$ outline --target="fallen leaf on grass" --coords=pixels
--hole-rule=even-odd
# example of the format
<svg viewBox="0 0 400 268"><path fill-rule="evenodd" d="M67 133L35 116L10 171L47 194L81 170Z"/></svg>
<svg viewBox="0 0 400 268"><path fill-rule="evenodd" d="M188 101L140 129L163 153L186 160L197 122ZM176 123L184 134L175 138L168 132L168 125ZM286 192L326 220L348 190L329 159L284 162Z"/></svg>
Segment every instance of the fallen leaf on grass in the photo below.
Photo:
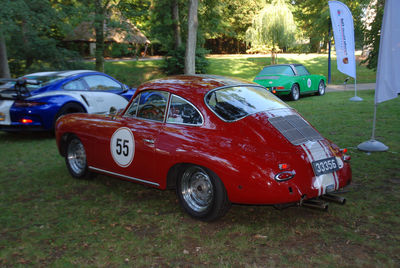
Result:
<svg viewBox="0 0 400 268"><path fill-rule="evenodd" d="M264 235L256 234L254 237L254 238L259 239L267 239L268 237Z"/></svg>

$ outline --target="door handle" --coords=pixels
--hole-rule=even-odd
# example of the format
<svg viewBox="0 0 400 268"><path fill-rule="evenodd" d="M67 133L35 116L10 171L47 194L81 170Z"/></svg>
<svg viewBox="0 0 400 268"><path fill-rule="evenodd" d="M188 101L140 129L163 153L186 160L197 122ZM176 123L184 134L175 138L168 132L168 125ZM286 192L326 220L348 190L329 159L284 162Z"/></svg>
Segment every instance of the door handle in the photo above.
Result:
<svg viewBox="0 0 400 268"><path fill-rule="evenodd" d="M154 140L148 139L144 139L144 142L151 144L154 144Z"/></svg>

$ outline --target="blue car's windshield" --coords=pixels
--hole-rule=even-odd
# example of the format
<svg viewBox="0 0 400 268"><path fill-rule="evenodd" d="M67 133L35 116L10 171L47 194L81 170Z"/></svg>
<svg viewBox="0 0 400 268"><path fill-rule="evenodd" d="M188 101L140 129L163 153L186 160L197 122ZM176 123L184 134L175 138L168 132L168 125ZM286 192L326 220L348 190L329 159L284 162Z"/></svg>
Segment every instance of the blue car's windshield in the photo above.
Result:
<svg viewBox="0 0 400 268"><path fill-rule="evenodd" d="M249 115L264 111L277 109L288 108L286 104L264 88L257 86L245 85L247 86L239 86L227 87L215 90L208 93L205 98L206 103L221 119L228 121L236 121Z"/></svg>
<svg viewBox="0 0 400 268"><path fill-rule="evenodd" d="M283 75L294 76L294 73L290 66L281 65L277 65L275 66L269 66L264 68L258 75L258 76L263 75L263 76L268 75Z"/></svg>

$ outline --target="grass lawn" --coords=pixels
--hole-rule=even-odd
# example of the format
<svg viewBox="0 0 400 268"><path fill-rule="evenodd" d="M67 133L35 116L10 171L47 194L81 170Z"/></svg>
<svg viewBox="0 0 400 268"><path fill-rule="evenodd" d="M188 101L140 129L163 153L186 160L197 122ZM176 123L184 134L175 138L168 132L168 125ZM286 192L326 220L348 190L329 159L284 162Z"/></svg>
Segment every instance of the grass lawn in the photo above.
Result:
<svg viewBox="0 0 400 268"><path fill-rule="evenodd" d="M331 204L328 213L302 208L290 208L280 211L267 206L244 206L234 205L225 217L213 223L204 223L192 219L180 209L174 191L162 191L100 175L89 181L72 179L69 175L63 159L58 154L53 136L39 133L0 133L0 267L27 266L74 266L109 267L124 266L147 267L196 267L200 266L233 267L400 267L400 255L400 98L382 103L378 108L377 138L390 147L389 152L366 154L354 148L371 137L374 91L360 91L358 95L365 100L359 103L349 102L354 92L332 92L320 97L314 96L302 98L298 101L289 103L309 120L323 135L342 147L347 147L352 157L353 181L344 195L349 200L345 206Z"/></svg>
<svg viewBox="0 0 400 268"><path fill-rule="evenodd" d="M250 55L242 55L226 57L222 56L214 55L209 57L210 63L208 72L212 74L239 77L249 81L252 81L256 75L260 72L263 67L271 64L271 59L269 54L264 57L253 57ZM328 54L283 54L278 56L278 64L300 63L306 66L311 74L318 74L326 76L328 80ZM357 83L373 83L376 79L376 73L372 70L367 69L364 65L359 65L359 60L357 60L356 73L357 71ZM331 67L331 84L342 84L348 76L339 72L337 69L336 57L333 57ZM354 79L352 77L347 83L354 83Z"/></svg>
<svg viewBox="0 0 400 268"><path fill-rule="evenodd" d="M250 81L252 81L261 69L271 63L270 55L261 56L249 55L208 55L210 65L208 69L208 74L213 74L226 76L237 77ZM127 61L105 62L105 72L110 75L131 86L136 87L142 83L149 80L165 76L161 70L162 60L157 60L153 61ZM312 74L318 74L328 76L328 58L327 54L280 54L278 59L280 64L289 63L301 63L305 65ZM372 70L367 69L364 65L357 64L357 83L373 83L376 79L376 73ZM348 76L337 71L336 58L332 57L332 84L341 84ZM94 62L87 63L87 68L94 69ZM347 83L352 84L355 82L352 77Z"/></svg>

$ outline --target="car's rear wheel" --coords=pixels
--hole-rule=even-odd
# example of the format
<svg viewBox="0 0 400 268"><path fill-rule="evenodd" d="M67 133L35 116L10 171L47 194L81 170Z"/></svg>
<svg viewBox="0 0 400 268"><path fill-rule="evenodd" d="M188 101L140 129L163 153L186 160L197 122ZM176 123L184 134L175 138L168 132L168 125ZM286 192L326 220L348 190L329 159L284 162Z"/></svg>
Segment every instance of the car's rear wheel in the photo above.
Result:
<svg viewBox="0 0 400 268"><path fill-rule="evenodd" d="M318 88L318 95L324 95L325 93L325 84L323 80L322 79L319 83Z"/></svg>
<svg viewBox="0 0 400 268"><path fill-rule="evenodd" d="M56 115L54 121L54 127L58 118L59 118L64 115L72 113L84 113L85 111L85 110L80 104L74 103L68 103L63 106L62 106Z"/></svg>
<svg viewBox="0 0 400 268"><path fill-rule="evenodd" d="M188 214L194 218L206 221L211 221L221 217L229 210L231 204L230 203L227 196L226 190L222 182L215 173L205 168L195 165L187 166L181 171L177 181L177 195L181 205Z"/></svg>
<svg viewBox="0 0 400 268"><path fill-rule="evenodd" d="M87 165L86 154L85 148L79 138L75 136L71 136L67 141L66 146L65 160L68 169L70 173L74 178L83 179L87 179L91 177L91 173L88 169Z"/></svg>
<svg viewBox="0 0 400 268"><path fill-rule="evenodd" d="M293 101L297 101L299 99L300 95L300 90L298 84L293 84L291 88L290 97L291 100Z"/></svg>

